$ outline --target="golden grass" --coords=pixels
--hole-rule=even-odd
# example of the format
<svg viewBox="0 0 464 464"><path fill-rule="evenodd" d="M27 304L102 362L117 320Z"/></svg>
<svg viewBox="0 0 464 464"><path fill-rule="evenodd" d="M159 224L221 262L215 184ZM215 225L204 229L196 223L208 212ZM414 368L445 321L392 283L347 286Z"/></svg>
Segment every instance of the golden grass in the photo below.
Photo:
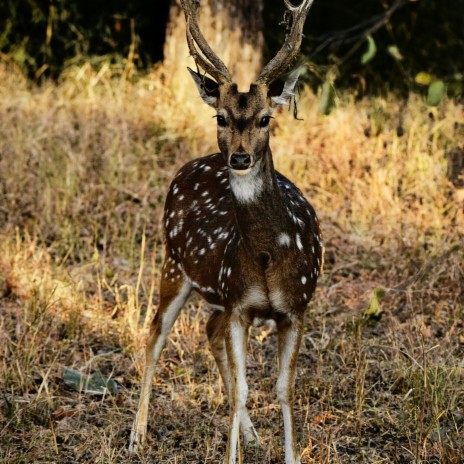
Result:
<svg viewBox="0 0 464 464"><path fill-rule="evenodd" d="M0 462L164 462L168 463L219 462L225 448L228 408L203 331L208 312L196 299L189 303L174 328L159 367L151 413L148 445L137 458L128 456L126 446L137 399L141 354L148 321L157 304L157 281L162 255L160 220L169 180L185 161L216 150L214 123L189 80L183 88L171 89L161 67L146 76L129 77L105 65L95 72L90 65L68 69L57 84L51 82L37 88L3 64L0 71L0 272ZM392 96L353 102L349 95L340 94L336 110L328 117L317 114L317 97L306 89L299 102L300 123L285 108L274 121L272 146L277 167L297 183L319 212L326 243L326 271L308 311L297 385L298 430L304 463L461 463L464 455L464 332L463 204L455 200L453 187L446 177L446 153L464 144L464 117L461 106L447 100L437 109L428 109L418 95L403 103ZM276 334L255 330L250 341L250 409L264 444L243 453L245 463L283 463L282 424L274 393ZM102 398L73 391L61 379L64 366L90 373L98 371L118 381L123 391ZM379 309L369 316L364 313L377 287L387 290ZM405 135L396 135L400 124Z"/></svg>

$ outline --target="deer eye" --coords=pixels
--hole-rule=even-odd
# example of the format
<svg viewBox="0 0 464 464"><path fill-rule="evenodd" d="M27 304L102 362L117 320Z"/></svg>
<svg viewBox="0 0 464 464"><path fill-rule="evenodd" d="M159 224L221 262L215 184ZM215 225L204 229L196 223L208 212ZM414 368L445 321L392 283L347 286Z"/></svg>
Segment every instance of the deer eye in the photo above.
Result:
<svg viewBox="0 0 464 464"><path fill-rule="evenodd" d="M262 117L259 123L259 126L263 128L268 126L271 118L271 116L266 116Z"/></svg>
<svg viewBox="0 0 464 464"><path fill-rule="evenodd" d="M219 115L214 116L216 117L218 126L223 127L227 126L226 125L226 120L224 116L220 115Z"/></svg>

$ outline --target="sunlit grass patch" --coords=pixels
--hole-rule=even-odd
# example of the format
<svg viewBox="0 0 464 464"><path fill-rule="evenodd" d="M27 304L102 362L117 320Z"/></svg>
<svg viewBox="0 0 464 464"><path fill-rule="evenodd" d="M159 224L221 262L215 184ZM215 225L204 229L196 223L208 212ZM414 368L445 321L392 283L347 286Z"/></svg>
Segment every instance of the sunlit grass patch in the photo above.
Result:
<svg viewBox="0 0 464 464"><path fill-rule="evenodd" d="M145 334L158 302L157 282L163 255L161 221L163 202L171 178L186 160L216 151L214 113L202 104L192 83L174 90L160 67L147 76L127 76L114 73L109 65L96 70L88 65L68 69L58 81L37 88L6 67L0 68L0 330L4 342L0 349L0 412L1 458L5 462L219 462L224 452L228 404L203 332L209 310L195 299L189 302L173 329L155 379L155 393L150 412L148 444L139 457L129 457L126 450L131 423L137 406ZM299 122L284 108L275 117L271 146L278 169L295 181L319 212L326 246L326 270L307 315L297 383L296 416L304 463L436 462L459 463L464 454L463 431L464 270L462 206L447 175L448 153L464 145L462 108L449 100L432 112L418 95L403 103L391 95L354 102L349 95L339 95L337 108L327 117L317 113L317 96L306 90L299 101ZM276 366L276 334L253 329L249 352L250 412L264 443L244 453L245 463L282 463L283 438L279 406L275 396ZM98 372L116 382L122 391L100 397L73 390L62 381L65 366L89 375ZM371 309L373 294L381 288L376 308Z"/></svg>

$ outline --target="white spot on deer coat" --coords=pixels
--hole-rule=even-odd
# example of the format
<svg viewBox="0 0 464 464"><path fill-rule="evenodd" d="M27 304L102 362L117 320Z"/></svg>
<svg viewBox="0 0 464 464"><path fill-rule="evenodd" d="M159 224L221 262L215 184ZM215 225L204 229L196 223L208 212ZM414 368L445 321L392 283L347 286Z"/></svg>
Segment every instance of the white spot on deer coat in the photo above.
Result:
<svg viewBox="0 0 464 464"><path fill-rule="evenodd" d="M289 246L290 244L290 236L286 233L281 233L278 238L278 243L283 246Z"/></svg>
<svg viewBox="0 0 464 464"><path fill-rule="evenodd" d="M302 250L303 252L303 246L301 241L300 234L296 234L296 242L297 246L301 252Z"/></svg>

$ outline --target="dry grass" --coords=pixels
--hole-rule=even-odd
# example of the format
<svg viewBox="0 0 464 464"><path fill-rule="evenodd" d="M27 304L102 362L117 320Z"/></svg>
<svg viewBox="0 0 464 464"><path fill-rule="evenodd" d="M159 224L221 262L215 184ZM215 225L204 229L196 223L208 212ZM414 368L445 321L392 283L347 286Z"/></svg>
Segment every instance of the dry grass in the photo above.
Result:
<svg viewBox="0 0 464 464"><path fill-rule="evenodd" d="M33 88L12 69L0 67L0 337L0 463L56 462L118 462L217 463L224 452L228 410L203 330L209 310L193 299L176 324L159 367L151 413L148 446L136 457L127 456L126 447L137 399L146 322L157 306L157 278L162 255L160 222L163 200L171 176L188 159L215 150L214 125L191 84L174 91L164 81L162 68L135 81L104 66L98 73L87 66L68 70L59 83ZM308 310L297 385L297 420L304 463L461 463L464 458L464 291L463 208L446 176L446 153L464 145L464 116L461 108L449 100L433 111L416 96L404 104L392 96L356 102L341 94L336 111L328 117L317 115L317 97L307 92L298 105L305 122L296 122L285 110L276 120L272 145L277 166L303 189L319 212L327 248L325 275ZM282 423L274 393L276 334L254 331L249 347L250 411L262 438L262 446L245 451L243 463L283 463ZM63 381L63 367L112 376L122 388L117 395L94 396L73 391ZM377 310L372 299L377 287L386 291ZM397 136L396 126L404 128L404 136Z"/></svg>

